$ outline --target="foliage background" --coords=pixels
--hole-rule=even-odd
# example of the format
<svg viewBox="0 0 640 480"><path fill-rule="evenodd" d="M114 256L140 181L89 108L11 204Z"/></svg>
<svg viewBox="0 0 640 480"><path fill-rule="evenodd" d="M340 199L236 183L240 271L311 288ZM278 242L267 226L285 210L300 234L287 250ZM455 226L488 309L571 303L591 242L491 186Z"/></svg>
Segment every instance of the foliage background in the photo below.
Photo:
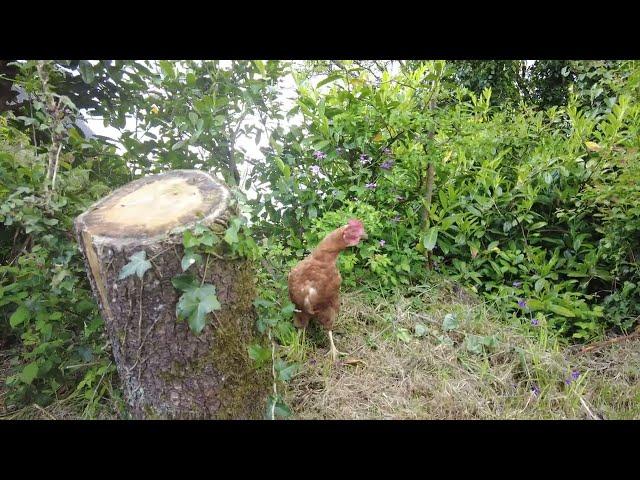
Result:
<svg viewBox="0 0 640 480"><path fill-rule="evenodd" d="M261 289L258 328L275 343L253 346L249 353L259 364L277 356L276 382L289 380L298 368L289 355L298 335L291 325L283 275L327 233L353 215L363 219L371 240L339 257L346 289L406 292L438 272L479 293L507 321L543 327L569 341L592 341L611 331L630 331L640 315L640 221L639 106L640 68L636 61L462 61L319 61L298 63L275 61L104 61L25 61L0 63L0 80L21 89L22 102L3 101L0 132L0 342L11 351L5 404L12 408L35 402L42 406L73 394L83 399L84 415L92 419L107 401L122 409L99 313L93 300L71 227L74 217L110 190L140 176L177 168L195 168L213 172L235 188L244 219L235 225L236 249L257 259ZM89 114L122 132L119 142L100 136L87 137L76 122ZM296 84L293 108L284 108L282 85L287 78ZM252 138L263 154L251 159L240 139ZM275 394L269 405L284 415L288 409Z"/></svg>

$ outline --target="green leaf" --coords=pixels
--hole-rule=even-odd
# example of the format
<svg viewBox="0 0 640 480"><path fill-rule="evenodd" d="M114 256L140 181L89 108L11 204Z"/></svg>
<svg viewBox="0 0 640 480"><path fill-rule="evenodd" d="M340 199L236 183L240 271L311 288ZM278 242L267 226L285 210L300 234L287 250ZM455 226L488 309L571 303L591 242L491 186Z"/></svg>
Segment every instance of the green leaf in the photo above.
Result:
<svg viewBox="0 0 640 480"><path fill-rule="evenodd" d="M21 373L20 372L20 377L23 382L30 385L37 376L39 368L36 362L32 362L24 367Z"/></svg>
<svg viewBox="0 0 640 480"><path fill-rule="evenodd" d="M198 284L196 278L193 274L181 274L172 278L172 283L175 288L182 291L187 291L198 287Z"/></svg>
<svg viewBox="0 0 640 480"><path fill-rule="evenodd" d="M90 84L94 80L95 76L92 65L87 61L81 61L78 66L82 79L85 83Z"/></svg>
<svg viewBox="0 0 640 480"><path fill-rule="evenodd" d="M261 75L266 75L266 71L265 69L264 62L260 60L253 60L253 62L256 68L257 68Z"/></svg>
<svg viewBox="0 0 640 480"><path fill-rule="evenodd" d="M283 402L278 398L276 398L272 395L268 398L265 415L265 419L270 420L274 420L278 417L283 418L291 417L292 413L289 407Z"/></svg>
<svg viewBox="0 0 640 480"><path fill-rule="evenodd" d="M535 292L539 292L540 291L544 288L546 281L546 280L541 278L536 281L534 286Z"/></svg>
<svg viewBox="0 0 640 480"><path fill-rule="evenodd" d="M339 74L333 74L322 80L316 85L316 88L319 88L326 84L330 83L339 79L343 77Z"/></svg>
<svg viewBox="0 0 640 480"><path fill-rule="evenodd" d="M534 299L530 299L525 302L527 302L527 306L531 311L544 310L545 308L545 304L539 300Z"/></svg>
<svg viewBox="0 0 640 480"><path fill-rule="evenodd" d="M189 249L197 246L201 243L199 238L194 236L192 232L188 230L183 233L183 244L185 248Z"/></svg>
<svg viewBox="0 0 640 480"><path fill-rule="evenodd" d="M201 245L212 246L218 242L218 237L214 235L211 231L206 231L201 237L199 241Z"/></svg>
<svg viewBox="0 0 640 480"><path fill-rule="evenodd" d="M238 232L237 227L236 227L232 225L232 226L227 229L225 233L224 239L229 245L234 244L238 242Z"/></svg>
<svg viewBox="0 0 640 480"><path fill-rule="evenodd" d="M442 326L445 331L449 331L454 330L459 326L459 322L454 314L448 313L450 314L446 314L443 320Z"/></svg>
<svg viewBox="0 0 640 480"><path fill-rule="evenodd" d="M259 366L263 364L266 361L271 359L271 349L263 347L257 344L252 344L254 345L249 346L248 351L249 357L255 361Z"/></svg>
<svg viewBox="0 0 640 480"><path fill-rule="evenodd" d="M254 301L254 305L257 307L261 306L262 307L267 308L273 305L273 302L267 300L261 299L257 299Z"/></svg>
<svg viewBox="0 0 640 480"><path fill-rule="evenodd" d="M172 63L170 61L162 60L159 63L162 72L167 78L171 79L175 78L175 74Z"/></svg>
<svg viewBox="0 0 640 480"><path fill-rule="evenodd" d="M29 318L30 314L29 310L24 306L19 306L16 310L11 316L9 320L10 326L14 328L22 323Z"/></svg>
<svg viewBox="0 0 640 480"><path fill-rule="evenodd" d="M562 306L551 304L550 306L549 304L549 309L556 314L571 318L576 316L574 312L567 308Z"/></svg>
<svg viewBox="0 0 640 480"><path fill-rule="evenodd" d="M278 378L282 381L286 382L290 380L294 376L298 369L298 365L294 364L289 365L281 359L277 359L274 365L275 368L278 373Z"/></svg>
<svg viewBox="0 0 640 480"><path fill-rule="evenodd" d="M406 328L399 328L397 332L396 333L397 338L406 343L408 343L411 339L412 338L410 333L409 332Z"/></svg>
<svg viewBox="0 0 640 480"><path fill-rule="evenodd" d="M284 306L281 310L281 314L286 317L288 317L292 315L295 309L295 305L292 303L288 303L288 304Z"/></svg>
<svg viewBox="0 0 640 480"><path fill-rule="evenodd" d="M428 330L426 326L420 323L417 323L414 327L415 334L417 337L421 337L425 336L428 332Z"/></svg>
<svg viewBox="0 0 640 480"><path fill-rule="evenodd" d="M176 313L178 320L188 319L189 327L195 334L199 334L203 329L206 324L206 315L215 310L219 310L221 306L215 294L216 291L214 285L206 284L201 287L192 288L184 293L180 298L176 308Z"/></svg>
<svg viewBox="0 0 640 480"><path fill-rule="evenodd" d="M481 354L483 351L483 345L479 337L475 335L469 335L465 340L465 347L468 352L475 354Z"/></svg>
<svg viewBox="0 0 640 480"><path fill-rule="evenodd" d="M118 276L118 280L121 280L135 274L141 279L143 278L144 274L151 266L151 262L146 259L146 252L142 250L129 257L130 262L123 267L120 271Z"/></svg>
<svg viewBox="0 0 640 480"><path fill-rule="evenodd" d="M172 152L173 151L177 150L183 147L187 142L186 140L182 140L177 142L171 147Z"/></svg>
<svg viewBox="0 0 640 480"><path fill-rule="evenodd" d="M434 227L429 229L429 230L425 235L423 239L423 244L424 248L428 251L432 251L436 244L439 232L438 227Z"/></svg>
<svg viewBox="0 0 640 480"><path fill-rule="evenodd" d="M185 251L185 254L182 259L181 264L182 270L185 271L190 267L196 263L201 264L202 262L202 255L189 251Z"/></svg>

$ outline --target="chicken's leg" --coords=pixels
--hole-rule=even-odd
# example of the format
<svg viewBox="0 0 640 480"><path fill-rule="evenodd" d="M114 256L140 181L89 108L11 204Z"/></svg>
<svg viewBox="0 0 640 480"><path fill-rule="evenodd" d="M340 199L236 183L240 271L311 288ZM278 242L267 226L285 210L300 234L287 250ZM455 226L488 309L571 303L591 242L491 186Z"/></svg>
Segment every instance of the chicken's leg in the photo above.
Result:
<svg viewBox="0 0 640 480"><path fill-rule="evenodd" d="M332 357L332 361L336 361L338 355L345 356L347 355L347 353L339 352L336 348L333 340L332 331L328 329L328 333L330 342L330 349L329 353Z"/></svg>

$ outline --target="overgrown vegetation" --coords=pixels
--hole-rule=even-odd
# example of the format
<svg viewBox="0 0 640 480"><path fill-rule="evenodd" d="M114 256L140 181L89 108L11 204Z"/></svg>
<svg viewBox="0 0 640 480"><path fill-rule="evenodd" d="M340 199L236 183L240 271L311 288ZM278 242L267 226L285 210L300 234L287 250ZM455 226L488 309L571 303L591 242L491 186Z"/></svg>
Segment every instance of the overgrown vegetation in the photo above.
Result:
<svg viewBox="0 0 640 480"><path fill-rule="evenodd" d="M94 201L134 178L171 169L196 168L216 173L235 189L241 214L225 233L224 242L233 252L259 261L258 327L266 341L249 349L251 359L273 364L274 392L265 409L267 418L287 415L305 403L294 392L311 376L309 343L291 324L292 307L286 294L285 273L328 232L353 216L363 220L370 240L339 257L348 299L366 313L374 305L385 311L410 311L370 345L402 362L439 345L451 355L460 347L471 362L465 377L470 384L488 375L513 377L516 364L507 358L519 349L549 359L573 342L589 342L633 330L640 315L640 134L640 64L631 61L601 62L538 61L529 67L523 62L260 62L20 61L2 78L21 88L26 100L0 116L0 341L4 350L2 403L9 413L36 403L40 408L66 401L79 406L78 414L90 418L123 410L109 348L72 231L72 220ZM484 314L469 319L459 343L445 346L458 327L444 333L414 320L430 313L421 294L440 274L478 294ZM575 416L582 407L579 397L566 394L558 373L574 366L530 360L538 367L512 378L523 393L537 388L548 399L564 395L573 402L562 414L551 404L539 403L538 417ZM102 137L85 138L76 121L86 114L100 116L123 134L118 142ZM351 343L387 328L371 313L345 315L344 328L353 328ZM185 263L206 261L205 231L185 239ZM285 113L278 91L287 74L298 88L294 107ZM263 158L249 158L238 141L249 136L262 146ZM504 378L484 394L497 399L512 395ZM465 411L454 415L498 417L509 409ZM491 354L508 344L511 352L494 366ZM434 360L443 381L456 374ZM489 331L476 322L489 318L499 333ZM192 317L194 329L205 327L202 317ZM637 417L637 411L618 409L619 415ZM542 368L556 372L547 379L537 374ZM284 394L293 378L294 398ZM404 411L421 412L418 406L403 406ZM599 392L615 387L602 382ZM385 355L368 359L384 363ZM128 118L135 127L124 129Z"/></svg>

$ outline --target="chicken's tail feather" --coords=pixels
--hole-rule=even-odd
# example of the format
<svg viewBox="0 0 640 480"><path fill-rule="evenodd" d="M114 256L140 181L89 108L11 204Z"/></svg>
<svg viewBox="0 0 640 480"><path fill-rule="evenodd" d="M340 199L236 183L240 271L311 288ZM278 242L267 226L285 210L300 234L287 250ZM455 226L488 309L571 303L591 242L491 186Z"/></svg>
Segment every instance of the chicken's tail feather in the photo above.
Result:
<svg viewBox="0 0 640 480"><path fill-rule="evenodd" d="M307 312L308 313L312 315L316 313L315 312L312 305L312 302L314 302L317 292L315 288L314 287L310 287L307 289L307 293L304 300L304 306Z"/></svg>

